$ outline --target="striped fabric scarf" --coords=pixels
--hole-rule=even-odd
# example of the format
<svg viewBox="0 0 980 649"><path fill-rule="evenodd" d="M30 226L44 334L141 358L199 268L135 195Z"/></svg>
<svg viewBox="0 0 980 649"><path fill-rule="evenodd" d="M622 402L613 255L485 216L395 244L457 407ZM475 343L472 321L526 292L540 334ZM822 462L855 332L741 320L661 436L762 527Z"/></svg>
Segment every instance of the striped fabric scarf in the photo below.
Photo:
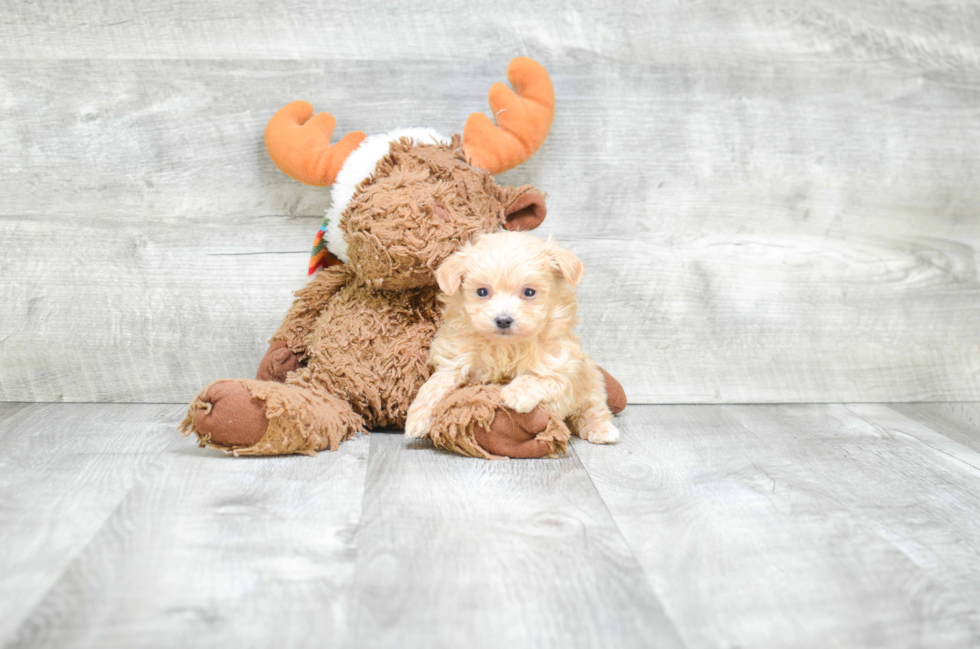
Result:
<svg viewBox="0 0 980 649"><path fill-rule="evenodd" d="M343 263L328 251L324 238L329 219L325 217L316 235L309 264L308 275L312 275L322 268L324 268Z"/></svg>

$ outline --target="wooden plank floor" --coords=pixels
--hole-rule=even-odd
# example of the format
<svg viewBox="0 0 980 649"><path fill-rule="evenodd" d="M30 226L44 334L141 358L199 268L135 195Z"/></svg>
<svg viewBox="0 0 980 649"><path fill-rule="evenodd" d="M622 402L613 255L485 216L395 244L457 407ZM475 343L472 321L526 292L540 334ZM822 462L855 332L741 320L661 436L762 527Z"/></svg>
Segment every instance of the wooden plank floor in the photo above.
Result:
<svg viewBox="0 0 980 649"><path fill-rule="evenodd" d="M449 455L391 433L362 437L317 457L230 459L175 435L181 406L127 404L0 404L0 647L334 646L359 647L967 647L980 642L980 405L956 403L903 405L631 406L619 421L624 439L614 448L574 443L569 456L558 460L487 462Z"/></svg>

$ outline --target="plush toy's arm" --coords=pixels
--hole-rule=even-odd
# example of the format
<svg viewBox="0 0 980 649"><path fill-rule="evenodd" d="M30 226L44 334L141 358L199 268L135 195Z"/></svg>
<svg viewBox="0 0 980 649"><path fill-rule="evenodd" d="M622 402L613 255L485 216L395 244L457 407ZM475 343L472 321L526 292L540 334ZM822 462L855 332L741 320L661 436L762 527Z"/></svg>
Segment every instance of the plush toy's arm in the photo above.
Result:
<svg viewBox="0 0 980 649"><path fill-rule="evenodd" d="M322 309L330 298L348 281L348 272L346 266L338 265L323 269L316 273L309 283L295 293L295 299L279 328L269 341L273 346L280 340L292 352L302 357L306 357L308 337Z"/></svg>
<svg viewBox="0 0 980 649"><path fill-rule="evenodd" d="M284 382L289 373L299 368L307 355L307 339L321 310L331 296L346 283L348 276L343 266L332 266L319 271L307 285L295 293L295 299L283 322L271 339L269 348L260 363L256 375L258 380Z"/></svg>

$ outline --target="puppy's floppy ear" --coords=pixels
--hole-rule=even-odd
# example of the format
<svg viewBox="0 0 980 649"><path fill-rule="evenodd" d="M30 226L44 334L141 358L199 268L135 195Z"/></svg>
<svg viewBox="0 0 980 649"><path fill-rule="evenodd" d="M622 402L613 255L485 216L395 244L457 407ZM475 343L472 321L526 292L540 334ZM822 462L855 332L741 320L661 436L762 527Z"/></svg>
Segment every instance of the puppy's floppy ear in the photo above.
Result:
<svg viewBox="0 0 980 649"><path fill-rule="evenodd" d="M465 246L445 259L436 271L435 275L440 288L446 295L453 296L460 288L465 270L465 264L467 248Z"/></svg>
<svg viewBox="0 0 980 649"><path fill-rule="evenodd" d="M503 224L504 229L514 231L525 231L532 230L540 226L547 214L545 199L544 195L536 189L529 185L515 188L511 187L503 188L503 196L505 220Z"/></svg>
<svg viewBox="0 0 980 649"><path fill-rule="evenodd" d="M573 287L577 286L580 282L584 273L584 265L573 253L552 243L551 245L550 256L556 268L563 278Z"/></svg>

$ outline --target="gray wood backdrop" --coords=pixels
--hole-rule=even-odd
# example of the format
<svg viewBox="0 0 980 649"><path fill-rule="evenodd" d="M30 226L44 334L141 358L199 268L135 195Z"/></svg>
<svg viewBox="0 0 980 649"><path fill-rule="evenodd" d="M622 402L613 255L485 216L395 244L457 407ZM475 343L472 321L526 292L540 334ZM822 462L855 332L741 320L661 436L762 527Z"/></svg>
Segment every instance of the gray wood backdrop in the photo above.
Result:
<svg viewBox="0 0 980 649"><path fill-rule="evenodd" d="M976 274L980 225L980 9L975 2L821 0L805 3L746 0L715 2L400 2L314 2L37 1L0 4L0 400L185 402L206 382L221 376L250 376L304 274L309 247L329 198L328 191L301 186L278 172L263 152L262 131L269 116L287 101L304 98L337 116L339 132L424 124L455 133L471 111L487 110L485 93L514 55L534 56L552 72L559 104L552 134L534 160L500 178L507 183L531 182L549 193L549 218L541 232L555 235L586 261L581 332L590 353L623 381L633 403L980 400L980 285Z"/></svg>

